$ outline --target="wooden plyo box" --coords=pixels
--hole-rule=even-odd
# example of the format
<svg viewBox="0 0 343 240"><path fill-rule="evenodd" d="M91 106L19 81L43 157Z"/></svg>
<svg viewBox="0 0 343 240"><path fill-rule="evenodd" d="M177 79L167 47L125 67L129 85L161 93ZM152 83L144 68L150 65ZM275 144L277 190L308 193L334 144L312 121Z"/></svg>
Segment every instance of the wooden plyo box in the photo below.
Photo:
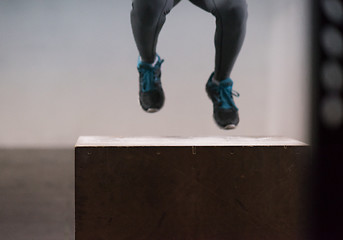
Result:
<svg viewBox="0 0 343 240"><path fill-rule="evenodd" d="M142 239L181 240L272 239L300 239L305 226L305 183L308 167L309 146L291 139L281 138L247 138L235 137L211 138L138 138L80 137L75 148L75 214L76 240L101 240Z"/></svg>

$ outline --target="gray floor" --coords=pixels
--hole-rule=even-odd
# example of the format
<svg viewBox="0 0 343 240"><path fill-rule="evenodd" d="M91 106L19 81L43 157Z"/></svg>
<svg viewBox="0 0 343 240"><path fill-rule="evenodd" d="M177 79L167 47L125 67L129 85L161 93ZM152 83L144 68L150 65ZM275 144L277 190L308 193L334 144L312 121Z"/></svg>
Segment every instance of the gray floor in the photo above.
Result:
<svg viewBox="0 0 343 240"><path fill-rule="evenodd" d="M74 239L74 149L0 149L0 239L13 240L29 239L40 240L55 240Z"/></svg>

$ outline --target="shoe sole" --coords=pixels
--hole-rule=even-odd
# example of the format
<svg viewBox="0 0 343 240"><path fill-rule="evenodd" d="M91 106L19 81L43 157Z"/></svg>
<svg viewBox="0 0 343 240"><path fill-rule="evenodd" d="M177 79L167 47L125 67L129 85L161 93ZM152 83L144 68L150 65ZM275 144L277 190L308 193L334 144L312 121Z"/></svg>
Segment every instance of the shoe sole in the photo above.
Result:
<svg viewBox="0 0 343 240"><path fill-rule="evenodd" d="M231 130L236 128L236 125L232 124L228 124L230 125L227 125L223 127L222 128L226 130Z"/></svg>
<svg viewBox="0 0 343 240"><path fill-rule="evenodd" d="M146 108L148 109L143 108L143 107L139 99L138 100L138 101L143 110L148 113L155 113L161 110L162 106L161 108Z"/></svg>
<svg viewBox="0 0 343 240"><path fill-rule="evenodd" d="M150 108L145 111L149 113L154 113L159 111L161 109L154 108Z"/></svg>

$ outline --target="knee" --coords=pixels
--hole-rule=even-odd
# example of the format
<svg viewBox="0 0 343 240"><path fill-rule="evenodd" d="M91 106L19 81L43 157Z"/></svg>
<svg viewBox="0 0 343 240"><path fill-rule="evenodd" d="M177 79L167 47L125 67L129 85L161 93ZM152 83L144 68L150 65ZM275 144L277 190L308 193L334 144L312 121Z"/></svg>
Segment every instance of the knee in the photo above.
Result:
<svg viewBox="0 0 343 240"><path fill-rule="evenodd" d="M164 5L163 1L150 0L148 1L134 1L132 5L131 18L135 19L138 23L148 26L156 24L160 18L161 14L164 9Z"/></svg>
<svg viewBox="0 0 343 240"><path fill-rule="evenodd" d="M218 13L223 20L223 21L228 22L229 22L232 27L232 25L239 26L245 25L248 15L248 8L247 4L245 0L233 0L229 1L221 1L221 4L217 5Z"/></svg>

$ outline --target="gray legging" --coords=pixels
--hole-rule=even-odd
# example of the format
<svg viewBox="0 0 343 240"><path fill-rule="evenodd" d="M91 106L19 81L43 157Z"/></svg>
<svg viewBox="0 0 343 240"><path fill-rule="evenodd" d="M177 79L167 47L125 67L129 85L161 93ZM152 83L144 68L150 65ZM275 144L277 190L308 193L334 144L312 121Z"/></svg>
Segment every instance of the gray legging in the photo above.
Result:
<svg viewBox="0 0 343 240"><path fill-rule="evenodd" d="M245 35L247 15L247 5L245 0L189 0L195 5L215 15L216 21L215 46L216 50L215 63L215 79L222 80L230 76L234 64L243 43ZM153 62L156 55L156 48L158 36L167 16L170 11L180 0L133 0L131 15L131 23L134 37L140 55L145 62Z"/></svg>

